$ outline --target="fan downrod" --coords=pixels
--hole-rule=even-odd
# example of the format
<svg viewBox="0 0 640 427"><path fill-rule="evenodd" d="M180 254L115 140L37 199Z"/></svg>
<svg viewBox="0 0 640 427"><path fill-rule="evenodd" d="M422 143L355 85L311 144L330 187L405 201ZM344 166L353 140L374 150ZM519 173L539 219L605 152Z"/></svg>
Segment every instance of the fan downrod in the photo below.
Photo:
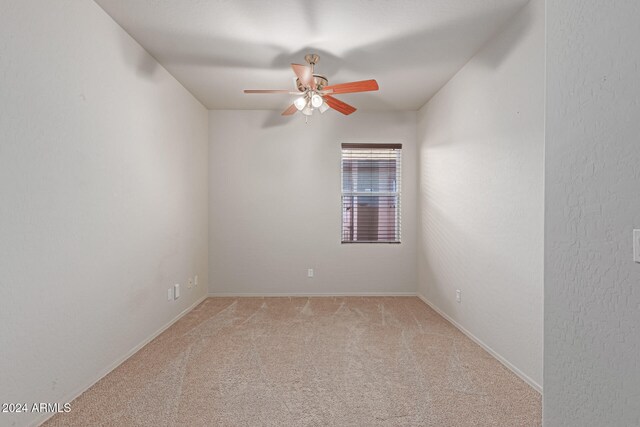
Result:
<svg viewBox="0 0 640 427"><path fill-rule="evenodd" d="M307 54L304 58L305 60L311 67L317 90L321 90L328 85L328 80L325 75L316 74L314 71L314 66L318 63L320 58L318 54ZM299 79L296 79L296 84L299 91L303 92L306 90L305 86L301 83Z"/></svg>

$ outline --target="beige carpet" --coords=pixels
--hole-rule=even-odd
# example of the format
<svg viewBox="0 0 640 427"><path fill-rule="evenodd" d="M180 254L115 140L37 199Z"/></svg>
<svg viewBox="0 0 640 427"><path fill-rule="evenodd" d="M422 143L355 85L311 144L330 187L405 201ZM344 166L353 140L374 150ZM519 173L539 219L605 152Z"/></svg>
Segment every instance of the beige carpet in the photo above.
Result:
<svg viewBox="0 0 640 427"><path fill-rule="evenodd" d="M541 424L541 396L416 297L345 298L209 298L190 313L74 401L71 413L57 415L45 424L52 426L375 426L536 426Z"/></svg>

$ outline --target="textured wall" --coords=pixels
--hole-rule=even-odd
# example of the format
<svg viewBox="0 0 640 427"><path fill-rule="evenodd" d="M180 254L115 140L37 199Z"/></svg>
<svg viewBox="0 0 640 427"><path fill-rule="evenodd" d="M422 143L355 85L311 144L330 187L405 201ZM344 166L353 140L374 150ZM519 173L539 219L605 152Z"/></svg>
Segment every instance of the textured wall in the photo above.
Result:
<svg viewBox="0 0 640 427"><path fill-rule="evenodd" d="M544 49L544 0L533 0L456 75L418 114L419 168L419 292L431 303L484 343L539 389L542 384L543 299ZM456 288L462 291L461 303L456 302Z"/></svg>
<svg viewBox="0 0 640 427"><path fill-rule="evenodd" d="M545 198L545 370L544 419L547 426L640 426L640 265L632 261L632 228L640 228L640 50L637 45L640 38L640 3L636 0L605 2L594 0L548 0L547 25L547 112Z"/></svg>
<svg viewBox="0 0 640 427"><path fill-rule="evenodd" d="M52 2L36 0L0 1L0 402L65 402L148 337L205 294L207 268L207 111L92 1L63 0ZM199 273L202 286L184 291L181 299L169 304L166 288ZM25 425L39 415L0 415L0 425Z"/></svg>
<svg viewBox="0 0 640 427"><path fill-rule="evenodd" d="M415 112L397 112L375 113L359 111L346 118L333 110L313 117L308 125L300 114L282 119L275 111L210 111L210 293L297 294L393 293L404 292L416 293L416 231L415 227L416 195ZM342 142L382 142L403 144L402 211L402 244L341 244L341 146ZM315 268L315 278L307 278L307 268Z"/></svg>

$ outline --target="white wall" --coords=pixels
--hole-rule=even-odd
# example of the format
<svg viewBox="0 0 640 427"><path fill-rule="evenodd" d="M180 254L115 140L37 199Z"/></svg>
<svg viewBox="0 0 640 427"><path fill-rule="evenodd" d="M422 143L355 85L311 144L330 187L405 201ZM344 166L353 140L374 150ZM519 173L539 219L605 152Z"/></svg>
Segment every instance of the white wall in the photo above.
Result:
<svg viewBox="0 0 640 427"><path fill-rule="evenodd" d="M486 345L537 388L542 386L543 300L543 175L544 127L544 0L533 0L418 112L419 163L419 293L434 306ZM461 303L456 303L456 288L461 290Z"/></svg>
<svg viewBox="0 0 640 427"><path fill-rule="evenodd" d="M549 426L640 426L640 265L632 261L632 229L640 227L640 51L637 44L640 39L640 3L635 0L604 2L593 0L548 0L546 137L545 212L545 369L544 421Z"/></svg>
<svg viewBox="0 0 640 427"><path fill-rule="evenodd" d="M416 231L415 227L416 193L415 112L355 113L347 118L334 111L315 116L308 125L300 114L280 120L278 111L210 111L210 292L216 294L226 293L245 294L278 294L416 293ZM340 244L341 204L340 147L342 142L382 142L403 144L402 209L402 244ZM315 278L307 278L307 268L315 268Z"/></svg>
<svg viewBox="0 0 640 427"><path fill-rule="evenodd" d="M55 1L17 0L0 2L0 353L0 402L66 402L134 348L207 292L207 111L93 2L70 0ZM195 274L200 274L200 288L184 289L182 299L168 303L166 288ZM1 425L24 425L34 421L38 414L12 416L0 413Z"/></svg>

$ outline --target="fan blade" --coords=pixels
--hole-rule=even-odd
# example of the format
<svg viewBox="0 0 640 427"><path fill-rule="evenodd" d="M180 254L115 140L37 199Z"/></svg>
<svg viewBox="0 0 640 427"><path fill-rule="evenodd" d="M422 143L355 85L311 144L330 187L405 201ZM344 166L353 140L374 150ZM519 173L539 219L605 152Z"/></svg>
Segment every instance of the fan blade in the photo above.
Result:
<svg viewBox="0 0 640 427"><path fill-rule="evenodd" d="M302 84L302 85L306 87L310 87L311 89L315 90L316 87L315 82L311 68L308 66L297 64L292 63L291 66L294 72Z"/></svg>
<svg viewBox="0 0 640 427"><path fill-rule="evenodd" d="M322 90L333 90L332 94L351 93L358 92L375 91L379 89L377 81L373 79L369 80L345 83L333 85L325 86Z"/></svg>
<svg viewBox="0 0 640 427"><path fill-rule="evenodd" d="M323 97L328 106L342 113L343 114L347 115L351 114L356 111L356 108L337 99L329 95L326 95Z"/></svg>
<svg viewBox="0 0 640 427"><path fill-rule="evenodd" d="M292 115L297 111L297 109L294 104L291 104L287 109L283 111L281 115L285 116Z"/></svg>
<svg viewBox="0 0 640 427"><path fill-rule="evenodd" d="M244 90L244 93L287 93L287 94L292 91L286 90Z"/></svg>

